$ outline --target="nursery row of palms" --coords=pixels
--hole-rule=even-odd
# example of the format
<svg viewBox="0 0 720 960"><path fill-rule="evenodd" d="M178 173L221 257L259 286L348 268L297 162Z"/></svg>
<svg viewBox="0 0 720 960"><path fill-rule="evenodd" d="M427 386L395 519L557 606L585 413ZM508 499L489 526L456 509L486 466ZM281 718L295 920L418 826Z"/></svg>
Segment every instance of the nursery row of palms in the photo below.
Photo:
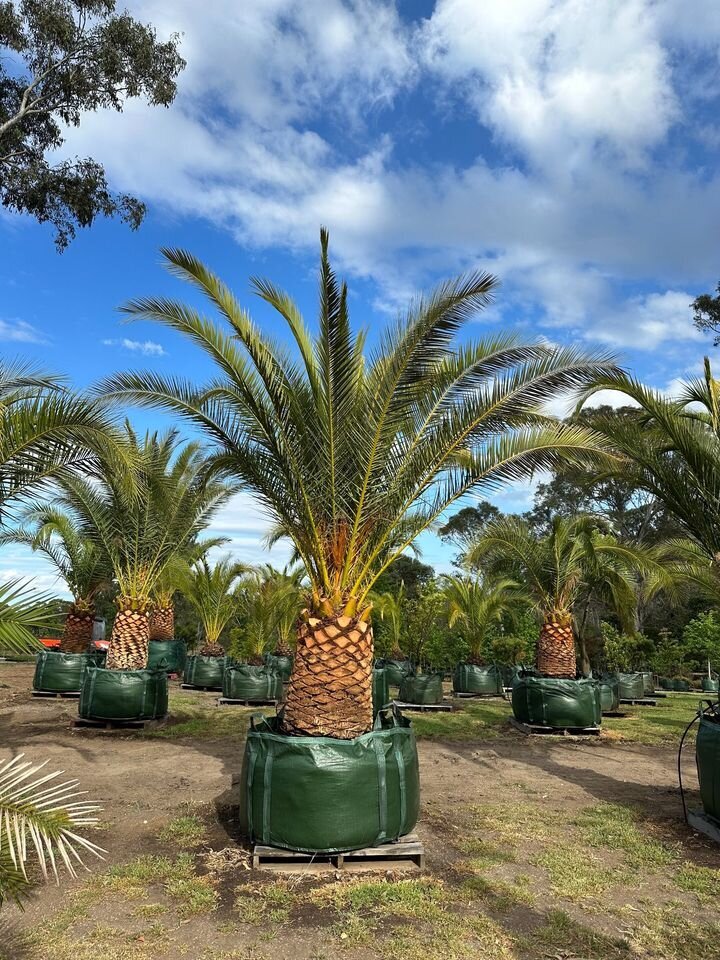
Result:
<svg viewBox="0 0 720 960"><path fill-rule="evenodd" d="M226 286L193 256L178 250L163 251L170 271L202 292L222 320L214 323L181 301L155 297L133 301L124 309L131 318L157 321L188 336L211 360L216 375L203 385L149 373L118 374L99 386L91 400L74 397L55 381L23 370L6 373L1 488L3 505L53 476L59 496L41 519L54 523L53 510L70 511L120 590L109 665L125 669L144 663L152 604L167 608L163 585L180 551L202 549L197 539L212 511L228 498L237 484L252 492L275 522L271 539L289 538L306 573L310 598L301 620L284 722L286 732L353 737L371 727L370 675L372 667L371 591L378 576L465 494L496 488L568 462L594 465L595 470L631 472L639 486L653 491L686 526L695 553L702 552L711 582L718 553L718 391L708 369L705 380L689 385L686 399L703 404L703 413L661 397L626 376L608 356L542 343L524 343L509 335L459 342L462 327L492 299L495 278L478 272L446 283L418 300L367 349L368 334L351 330L346 287L337 281L329 263L327 234L322 232L319 330L313 337L291 297L266 280L253 280L254 292L275 309L286 324L295 351L262 332ZM475 547L476 561L493 567L501 550L515 551L511 578L535 587L545 621L540 649L546 672L567 675L571 672L569 606L577 603L578 578L567 576L569 593L532 575L539 558L516 551L521 530L507 528ZM190 444L168 469L175 437L141 443L113 423L107 405L131 403L168 409L200 430L211 447L202 454ZM547 417L544 406L551 397L573 391L583 396L604 388L623 390L639 405L637 419L607 419L596 429ZM618 594L630 560L646 579L661 579L662 562L637 557L588 528L562 532L555 534L593 554L603 589ZM47 438L22 446L22 424L47 405ZM77 589L77 612L82 619L88 589L87 583ZM169 494L169 472L182 492Z"/></svg>

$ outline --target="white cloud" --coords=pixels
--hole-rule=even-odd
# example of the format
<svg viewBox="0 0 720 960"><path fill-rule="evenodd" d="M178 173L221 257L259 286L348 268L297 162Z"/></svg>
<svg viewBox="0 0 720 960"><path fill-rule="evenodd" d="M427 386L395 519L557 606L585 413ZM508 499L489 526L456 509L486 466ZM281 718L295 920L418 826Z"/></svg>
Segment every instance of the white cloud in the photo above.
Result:
<svg viewBox="0 0 720 960"><path fill-rule="evenodd" d="M600 325L586 332L586 336L620 346L632 346L651 351L667 341L702 341L702 333L693 325L690 304L693 296L686 292L670 290L663 293L657 293L630 299L621 310L600 320Z"/></svg>
<svg viewBox="0 0 720 960"><path fill-rule="evenodd" d="M166 352L162 345L150 340L138 341L126 338L120 339L103 339L102 344L106 346L118 346L128 351L141 353L146 356L165 356Z"/></svg>
<svg viewBox="0 0 720 960"><path fill-rule="evenodd" d="M48 340L34 327L26 321L16 318L9 319L0 319L0 341L42 344L48 343Z"/></svg>

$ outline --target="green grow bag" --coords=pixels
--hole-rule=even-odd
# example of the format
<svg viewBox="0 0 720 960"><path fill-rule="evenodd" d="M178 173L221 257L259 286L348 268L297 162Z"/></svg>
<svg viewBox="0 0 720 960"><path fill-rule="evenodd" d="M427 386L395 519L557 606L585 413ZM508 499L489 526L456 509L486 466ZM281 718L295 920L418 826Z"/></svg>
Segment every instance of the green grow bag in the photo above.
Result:
<svg viewBox="0 0 720 960"><path fill-rule="evenodd" d="M184 672L184 679L187 684L205 688L221 690L223 686L223 676L227 663L227 657L209 657L198 655L188 656Z"/></svg>
<svg viewBox="0 0 720 960"><path fill-rule="evenodd" d="M672 679L668 678L660 678L660 681L659 681L661 689L666 690L674 690L674 683Z"/></svg>
<svg viewBox="0 0 720 960"><path fill-rule="evenodd" d="M226 667L224 672L222 690L224 697L229 699L248 700L278 700L282 698L283 692L283 684L281 675L274 667L268 664L261 666L257 666L245 664L239 664Z"/></svg>
<svg viewBox="0 0 720 960"><path fill-rule="evenodd" d="M184 669L187 657L187 648L184 641L172 639L173 640L150 640L148 652L147 669L163 668L169 673L181 674Z"/></svg>
<svg viewBox="0 0 720 960"><path fill-rule="evenodd" d="M276 671L280 673L283 682L288 682L293 666L293 657L283 655L279 656L275 654L266 654L264 657L265 663L269 666L273 667Z"/></svg>
<svg viewBox="0 0 720 960"><path fill-rule="evenodd" d="M691 688L688 681L683 679L674 679L673 682L673 690L679 692L689 692Z"/></svg>
<svg viewBox="0 0 720 960"><path fill-rule="evenodd" d="M374 730L353 740L344 740L325 737L289 737L278 733L279 718L268 718L248 731L242 772L240 820L243 831L250 841L295 850L318 853L328 853L376 846L403 836L414 828L419 814L419 770L415 736L408 720L396 713L383 712L377 716Z"/></svg>
<svg viewBox="0 0 720 960"><path fill-rule="evenodd" d="M599 680L599 685L601 708L601 713L611 713L617 711L619 704L619 685L617 679L611 677Z"/></svg>
<svg viewBox="0 0 720 960"><path fill-rule="evenodd" d="M389 686L386 669L382 668L374 668L372 680L372 690L373 716L376 717L379 711L390 702Z"/></svg>
<svg viewBox="0 0 720 960"><path fill-rule="evenodd" d="M501 669L494 665L484 666L468 663L458 663L453 674L453 690L457 693L470 693L482 695L497 695L503 693L503 678Z"/></svg>
<svg viewBox="0 0 720 960"><path fill-rule="evenodd" d="M399 693L399 701L409 704L417 704L428 705L441 703L443 698L443 673L433 673L431 674L420 674L413 676L405 676L400 684Z"/></svg>
<svg viewBox="0 0 720 960"><path fill-rule="evenodd" d="M512 705L515 718L519 721L533 725L557 728L580 728L600 725L602 716L599 683L591 679L567 680L539 677L521 677L514 685L512 691Z"/></svg>
<svg viewBox="0 0 720 960"><path fill-rule="evenodd" d="M79 716L84 719L111 720L149 720L163 717L167 714L168 700L168 686L167 675L164 669L122 670L110 670L88 665L84 673L79 704Z"/></svg>
<svg viewBox="0 0 720 960"><path fill-rule="evenodd" d="M635 672L633 673L617 673L615 676L617 679L619 687L618 693L620 699L642 699L645 695L645 685L642 673Z"/></svg>
<svg viewBox="0 0 720 960"><path fill-rule="evenodd" d="M655 686L653 673L649 671L643 671L641 675L643 679L643 690L645 696L651 696L655 691Z"/></svg>
<svg viewBox="0 0 720 960"><path fill-rule="evenodd" d="M33 680L33 689L37 691L50 692L77 692L81 690L83 674L88 664L96 664L102 659L99 652L76 654L47 650L37 653L35 672Z"/></svg>
<svg viewBox="0 0 720 960"><path fill-rule="evenodd" d="M713 679L706 677L702 679L701 687L703 692L713 692L718 693L720 685L718 679Z"/></svg>
<svg viewBox="0 0 720 960"><path fill-rule="evenodd" d="M381 659L376 662L375 666L381 669L385 669L387 678L389 684L399 687L403 679L409 674L414 674L414 667L410 660L405 660Z"/></svg>
<svg viewBox="0 0 720 960"><path fill-rule="evenodd" d="M700 720L696 743L696 759L702 804L705 813L715 819L720 821L720 723L703 715Z"/></svg>

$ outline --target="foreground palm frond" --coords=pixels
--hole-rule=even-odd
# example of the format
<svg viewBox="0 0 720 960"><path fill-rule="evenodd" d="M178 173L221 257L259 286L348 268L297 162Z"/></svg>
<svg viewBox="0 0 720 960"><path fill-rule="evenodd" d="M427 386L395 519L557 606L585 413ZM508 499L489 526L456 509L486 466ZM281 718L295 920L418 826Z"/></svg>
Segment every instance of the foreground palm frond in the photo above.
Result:
<svg viewBox="0 0 720 960"><path fill-rule="evenodd" d="M35 653L42 648L32 629L47 629L58 625L58 612L52 603L52 598L47 595L37 593L30 582L17 579L0 582L0 651L20 656Z"/></svg>
<svg viewBox="0 0 720 960"><path fill-rule="evenodd" d="M52 875L59 882L58 866L63 865L72 878L76 878L78 865L88 870L81 855L90 854L101 859L106 851L77 832L80 828L95 825L98 821L94 814L102 808L96 803L83 798L87 792L77 789L79 781L73 780L57 783L62 771L43 773L47 761L35 765L20 754L0 766L0 903L10 898L20 905L29 888L27 865L31 857L36 860L45 879Z"/></svg>
<svg viewBox="0 0 720 960"><path fill-rule="evenodd" d="M130 318L157 321L188 336L216 367L213 379L202 385L149 372L120 374L96 386L97 395L174 411L202 430L216 448L209 468L239 480L256 498L273 524L273 537L288 537L310 580L310 603L289 689L284 721L286 729L351 737L371 726L370 678L373 652L369 596L376 579L455 503L470 491L491 490L569 461L597 465L608 456L602 436L582 426L562 424L542 413L553 396L581 390L615 369L611 356L538 342L529 344L505 334L461 344L460 331L491 301L498 281L480 270L443 283L417 300L379 336L373 351L366 351L366 331L354 332L350 324L347 287L337 279L329 262L327 231L321 233L319 317L317 334L312 335L291 297L266 280L252 280L255 293L282 316L294 351L260 330L226 285L192 254L174 248L163 251L169 271L198 289L222 321L216 324L182 301L160 297L136 299L123 309ZM320 636L318 622L334 620L334 627Z"/></svg>

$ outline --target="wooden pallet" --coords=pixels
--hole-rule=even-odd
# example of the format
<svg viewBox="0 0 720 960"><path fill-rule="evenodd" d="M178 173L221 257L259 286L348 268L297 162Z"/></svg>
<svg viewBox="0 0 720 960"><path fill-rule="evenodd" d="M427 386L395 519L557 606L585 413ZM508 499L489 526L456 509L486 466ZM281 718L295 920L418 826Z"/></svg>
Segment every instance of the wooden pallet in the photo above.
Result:
<svg viewBox="0 0 720 960"><path fill-rule="evenodd" d="M644 698L620 698L619 703L624 705L645 706L656 706L657 703L656 699L642 697Z"/></svg>
<svg viewBox="0 0 720 960"><path fill-rule="evenodd" d="M651 696L655 699L666 699L668 695L666 691L655 691Z"/></svg>
<svg viewBox="0 0 720 960"><path fill-rule="evenodd" d="M331 854L317 854L298 852L270 846L254 845L252 853L252 868L274 872L316 874L343 872L350 873L377 871L424 869L425 861L424 847L416 834L412 833L394 842L360 850Z"/></svg>
<svg viewBox="0 0 720 960"><path fill-rule="evenodd" d="M609 718L624 718L629 715L625 712L616 710L614 711L602 711L602 716Z"/></svg>
<svg viewBox="0 0 720 960"><path fill-rule="evenodd" d="M276 706L278 702L276 699L237 699L222 697L217 699L218 706L219 705L258 706Z"/></svg>
<svg viewBox="0 0 720 960"><path fill-rule="evenodd" d="M180 685L180 689L187 690L199 691L204 692L212 692L216 693L222 688L216 687L201 686L182 682Z"/></svg>
<svg viewBox="0 0 720 960"><path fill-rule="evenodd" d="M33 690L30 695L35 698L46 699L78 699L80 696L80 691L62 692Z"/></svg>
<svg viewBox="0 0 720 960"><path fill-rule="evenodd" d="M600 726L580 727L551 727L526 723L519 721L514 717L510 717L510 722L512 726L525 735L534 735L538 734L546 736L599 736L601 732Z"/></svg>
<svg viewBox="0 0 720 960"><path fill-rule="evenodd" d="M445 701L435 704L414 704L402 702L395 700L391 704L401 710L424 712L452 712L455 708L451 702Z"/></svg>
<svg viewBox="0 0 720 960"><path fill-rule="evenodd" d="M715 842L720 844L720 822L710 817L701 810L688 812L688 824L692 829L704 834Z"/></svg>
<svg viewBox="0 0 720 960"><path fill-rule="evenodd" d="M452 694L453 698L462 699L502 699L505 695L502 693L495 693L489 694L462 692L453 692Z"/></svg>
<svg viewBox="0 0 720 960"><path fill-rule="evenodd" d="M118 732L130 730L140 730L151 729L165 725L168 718L167 715L165 717L151 720L100 720L80 718L73 719L72 726L75 729L92 729L100 731L107 731Z"/></svg>

